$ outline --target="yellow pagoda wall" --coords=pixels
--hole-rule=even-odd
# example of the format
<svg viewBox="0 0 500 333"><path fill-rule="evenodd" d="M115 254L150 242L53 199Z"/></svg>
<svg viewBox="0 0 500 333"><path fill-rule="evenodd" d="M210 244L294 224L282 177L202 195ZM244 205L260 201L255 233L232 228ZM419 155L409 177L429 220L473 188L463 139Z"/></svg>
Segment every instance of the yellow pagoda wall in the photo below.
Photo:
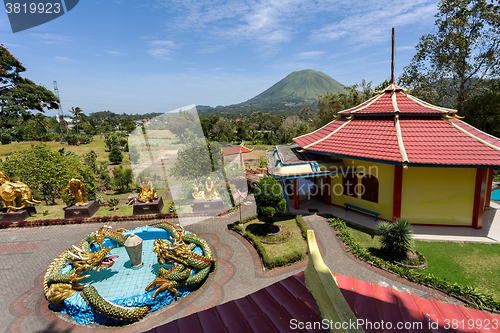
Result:
<svg viewBox="0 0 500 333"><path fill-rule="evenodd" d="M403 171L403 175L401 213L401 218L407 219L411 224L429 224L452 225L461 225L468 226L472 225L472 220L475 186L476 169L472 168L411 167Z"/></svg>
<svg viewBox="0 0 500 333"><path fill-rule="evenodd" d="M365 175L370 174L378 179L379 183L379 192L378 203L376 203L361 199L360 193L357 198L342 194L342 174L335 175L331 175L331 194L332 204L342 206L347 203L369 210L374 211L380 214L379 218L392 221L393 211L393 199L394 177L394 166L380 163L357 160L355 159L343 158L344 165L349 172L354 168L358 174L358 187L360 190L361 178ZM359 173L364 173L360 176Z"/></svg>

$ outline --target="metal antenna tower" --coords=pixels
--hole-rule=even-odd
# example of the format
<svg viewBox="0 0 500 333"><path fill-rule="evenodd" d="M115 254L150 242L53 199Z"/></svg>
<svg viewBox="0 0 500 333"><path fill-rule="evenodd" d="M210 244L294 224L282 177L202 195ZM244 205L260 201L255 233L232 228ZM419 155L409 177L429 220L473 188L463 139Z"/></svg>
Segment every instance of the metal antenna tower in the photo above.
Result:
<svg viewBox="0 0 500 333"><path fill-rule="evenodd" d="M59 91L57 85L57 81L53 81L54 86L54 90L55 94L59 101L58 115L59 119L59 124L61 139L62 142L63 140L63 124L64 120L62 112L61 103L59 95Z"/></svg>

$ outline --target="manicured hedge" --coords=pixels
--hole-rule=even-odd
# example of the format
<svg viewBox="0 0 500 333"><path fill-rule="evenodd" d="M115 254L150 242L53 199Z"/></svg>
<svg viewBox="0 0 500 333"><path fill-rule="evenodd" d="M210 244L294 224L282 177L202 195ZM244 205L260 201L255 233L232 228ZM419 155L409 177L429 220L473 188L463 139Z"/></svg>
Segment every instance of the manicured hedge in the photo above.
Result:
<svg viewBox="0 0 500 333"><path fill-rule="evenodd" d="M353 254L357 258L380 268L394 272L401 277L413 282L436 289L473 305L477 308L491 311L492 309L500 311L500 302L494 298L491 294L485 295L471 285L464 286L457 283L452 283L436 276L401 267L374 256L367 250L356 242L349 232L344 221L337 218L329 218L328 222L336 231L336 235L343 241L346 246L347 250Z"/></svg>
<svg viewBox="0 0 500 333"><path fill-rule="evenodd" d="M297 215L296 218L296 222L301 231L301 234L304 239L307 240L307 232L308 228L302 216L303 215Z"/></svg>

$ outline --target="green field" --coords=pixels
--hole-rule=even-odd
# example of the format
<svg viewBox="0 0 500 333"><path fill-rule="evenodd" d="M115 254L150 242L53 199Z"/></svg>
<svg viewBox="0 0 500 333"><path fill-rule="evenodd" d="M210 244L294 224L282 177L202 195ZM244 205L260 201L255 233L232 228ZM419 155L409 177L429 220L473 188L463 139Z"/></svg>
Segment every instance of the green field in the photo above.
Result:
<svg viewBox="0 0 500 333"><path fill-rule="evenodd" d="M428 262L428 268L420 272L431 274L454 283L458 283L462 285L472 285L484 293L492 293L496 299L500 299L500 285L499 281L500 271L500 244L455 243L447 242L431 242L415 241L414 249L424 254ZM369 250L372 254L377 256L380 245L379 236L369 231L353 227L352 225L347 225L349 231L359 244Z"/></svg>

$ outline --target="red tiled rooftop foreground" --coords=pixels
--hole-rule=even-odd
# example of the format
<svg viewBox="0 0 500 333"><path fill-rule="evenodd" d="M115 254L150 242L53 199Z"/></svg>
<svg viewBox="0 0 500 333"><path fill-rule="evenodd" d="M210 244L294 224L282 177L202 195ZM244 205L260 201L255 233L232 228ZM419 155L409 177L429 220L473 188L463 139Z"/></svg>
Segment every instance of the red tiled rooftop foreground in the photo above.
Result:
<svg viewBox="0 0 500 333"><path fill-rule="evenodd" d="M322 322L318 307L312 295L305 286L304 271L240 299L231 301L171 322L148 331L152 333L201 332L315 332L328 328L335 331L335 323ZM423 299L413 295L333 273L343 294L359 321L353 325L361 324L365 332L381 332L385 331L408 332L500 332L500 316L481 311L427 299ZM345 327L350 323L344 323Z"/></svg>

